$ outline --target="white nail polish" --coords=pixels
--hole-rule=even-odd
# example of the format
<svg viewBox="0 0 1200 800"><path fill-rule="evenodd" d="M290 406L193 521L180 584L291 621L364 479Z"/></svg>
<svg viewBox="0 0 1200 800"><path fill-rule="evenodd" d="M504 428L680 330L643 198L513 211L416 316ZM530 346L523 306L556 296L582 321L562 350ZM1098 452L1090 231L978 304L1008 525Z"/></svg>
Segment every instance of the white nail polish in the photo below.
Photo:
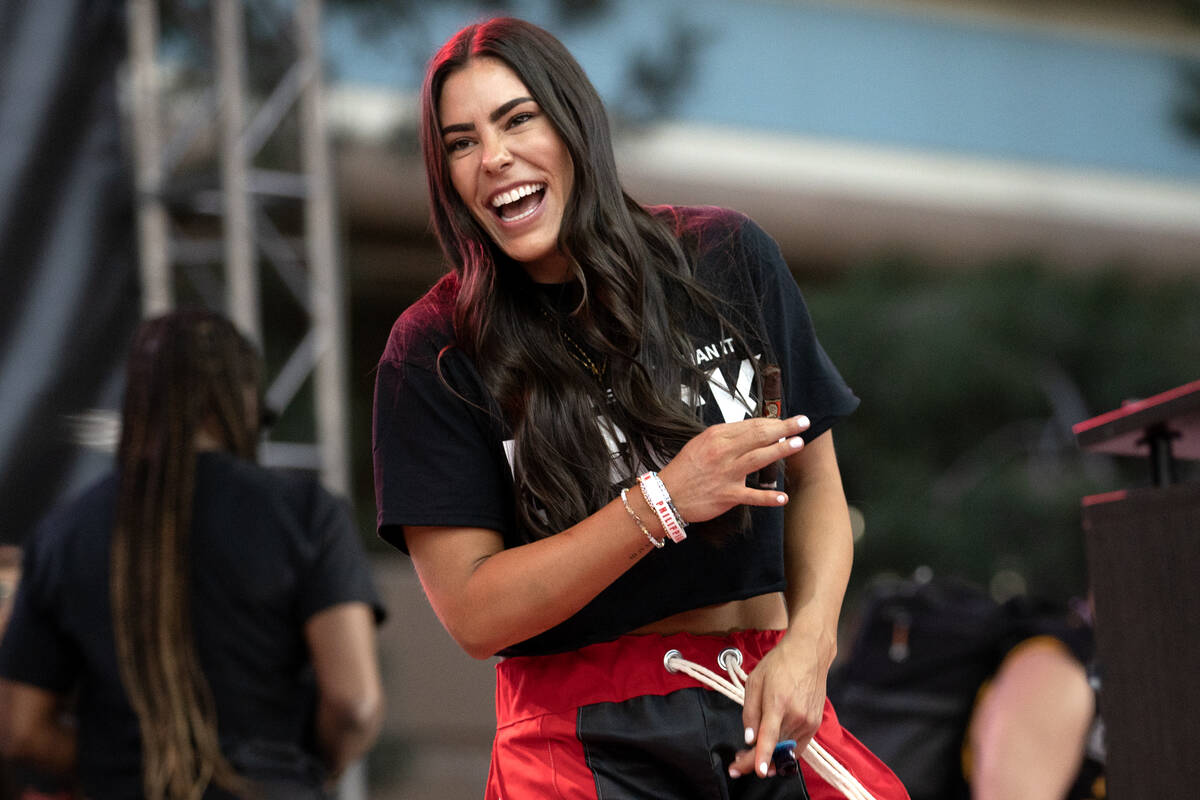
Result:
<svg viewBox="0 0 1200 800"><path fill-rule="evenodd" d="M728 771L730 778L736 779L741 777L741 772L731 766Z"/></svg>
<svg viewBox="0 0 1200 800"><path fill-rule="evenodd" d="M758 770L761 776L766 777L768 770L768 762L762 762L759 766Z"/></svg>
<svg viewBox="0 0 1200 800"><path fill-rule="evenodd" d="M777 496L777 502L782 505L787 503L787 499L786 495L781 494Z"/></svg>
<svg viewBox="0 0 1200 800"><path fill-rule="evenodd" d="M804 442L803 438L799 436L795 436L788 440L788 444L794 449L797 449L803 446Z"/></svg>
<svg viewBox="0 0 1200 800"><path fill-rule="evenodd" d="M751 727L746 727L744 732L744 736L745 742L748 745L752 744L754 740L754 729Z"/></svg>

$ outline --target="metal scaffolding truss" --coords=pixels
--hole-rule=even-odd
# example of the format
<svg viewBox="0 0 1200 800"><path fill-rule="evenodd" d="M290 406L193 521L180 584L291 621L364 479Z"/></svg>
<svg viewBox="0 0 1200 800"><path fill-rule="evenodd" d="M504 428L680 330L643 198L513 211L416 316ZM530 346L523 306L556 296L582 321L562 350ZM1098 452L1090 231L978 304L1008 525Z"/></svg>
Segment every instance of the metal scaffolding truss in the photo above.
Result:
<svg viewBox="0 0 1200 800"><path fill-rule="evenodd" d="M186 3L194 19L207 17L208 30L171 30L211 54L210 84L191 88L190 110L167 123L160 3L155 0L129 0L130 102L137 195L137 219L144 316L162 313L175 305L183 276L189 290L206 304L223 310L249 338L263 345L260 265L266 265L308 322L298 341L284 343L285 357L266 391L267 408L282 415L312 377L312 442L265 441L260 456L264 464L314 469L333 492L350 495L344 293L338 256L330 153L323 100L320 30L321 1L213 0L205 7ZM266 93L247 90L247 20L250 13L261 37L263 26L274 26L272 42L291 42L294 58ZM297 157L294 171L255 166L269 141L290 135L289 151ZM219 237L198 238L179 225L179 213L219 221ZM295 209L303 234L287 233L266 211L267 204ZM211 163L196 171L197 150ZM191 177L180 177L179 168L186 156Z"/></svg>

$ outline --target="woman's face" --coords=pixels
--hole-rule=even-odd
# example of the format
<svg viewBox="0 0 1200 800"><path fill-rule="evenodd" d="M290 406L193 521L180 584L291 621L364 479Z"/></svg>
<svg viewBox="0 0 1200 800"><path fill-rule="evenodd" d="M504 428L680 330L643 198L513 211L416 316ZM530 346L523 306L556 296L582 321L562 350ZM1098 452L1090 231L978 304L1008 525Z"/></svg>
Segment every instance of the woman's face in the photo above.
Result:
<svg viewBox="0 0 1200 800"><path fill-rule="evenodd" d="M567 201L573 189L573 164L564 142L519 77L504 62L492 57L477 57L449 76L444 82L438 104L438 117L453 187L476 220L505 253L522 264L531 277L538 282L560 282L569 278L568 262L556 245Z"/></svg>

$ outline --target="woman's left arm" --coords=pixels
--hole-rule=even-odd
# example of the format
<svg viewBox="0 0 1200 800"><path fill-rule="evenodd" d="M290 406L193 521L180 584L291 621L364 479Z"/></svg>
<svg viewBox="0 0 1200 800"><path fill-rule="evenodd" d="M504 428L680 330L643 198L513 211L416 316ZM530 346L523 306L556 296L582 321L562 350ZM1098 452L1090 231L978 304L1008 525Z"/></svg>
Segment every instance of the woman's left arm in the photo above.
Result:
<svg viewBox="0 0 1200 800"><path fill-rule="evenodd" d="M794 739L801 751L820 725L826 694L827 674L836 654L837 625L853 559L853 544L850 519L831 434L828 430L785 461L790 500L786 509L784 538L788 629L779 644L753 669L746 686L744 717L747 742L756 746L740 753L731 765L731 773L766 775L776 743L783 738Z"/></svg>

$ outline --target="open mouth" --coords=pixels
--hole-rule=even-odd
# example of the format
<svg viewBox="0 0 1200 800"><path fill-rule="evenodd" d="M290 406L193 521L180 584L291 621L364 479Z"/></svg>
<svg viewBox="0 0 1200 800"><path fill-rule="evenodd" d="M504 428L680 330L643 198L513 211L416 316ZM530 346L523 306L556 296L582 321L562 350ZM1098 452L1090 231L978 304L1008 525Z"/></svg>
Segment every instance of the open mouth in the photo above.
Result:
<svg viewBox="0 0 1200 800"><path fill-rule="evenodd" d="M492 210L504 222L516 222L529 216L535 212L545 197L546 183L532 183L519 186L511 190L499 194L492 198L491 203Z"/></svg>

